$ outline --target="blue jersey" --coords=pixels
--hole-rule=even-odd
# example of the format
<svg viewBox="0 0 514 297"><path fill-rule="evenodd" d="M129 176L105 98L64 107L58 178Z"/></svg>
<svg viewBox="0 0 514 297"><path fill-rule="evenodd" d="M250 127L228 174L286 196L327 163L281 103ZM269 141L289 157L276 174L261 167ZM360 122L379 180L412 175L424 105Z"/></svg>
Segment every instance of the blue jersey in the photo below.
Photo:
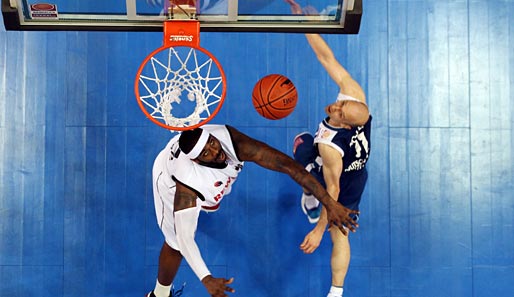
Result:
<svg viewBox="0 0 514 297"><path fill-rule="evenodd" d="M367 171L365 166L369 158L371 145L371 125L372 117L370 116L368 120L364 125L350 129L332 127L328 123L328 118L321 122L314 137L307 133L302 134L296 137L294 147L294 158L299 162L325 187L326 187L322 169L323 163L316 144L322 143L330 146L335 149L340 153L343 160L343 172L340 178L340 190L338 201L346 207L357 210L360 202L361 196L364 190L367 179Z"/></svg>
<svg viewBox="0 0 514 297"><path fill-rule="evenodd" d="M320 123L317 131L314 137L314 145L321 143L328 145L338 151L343 159L344 173L361 170L365 168L365 165L369 157L370 149L371 115L365 125L356 127L351 129L339 128L332 127L328 122L328 118L324 120ZM316 165L320 166L323 164L318 164Z"/></svg>

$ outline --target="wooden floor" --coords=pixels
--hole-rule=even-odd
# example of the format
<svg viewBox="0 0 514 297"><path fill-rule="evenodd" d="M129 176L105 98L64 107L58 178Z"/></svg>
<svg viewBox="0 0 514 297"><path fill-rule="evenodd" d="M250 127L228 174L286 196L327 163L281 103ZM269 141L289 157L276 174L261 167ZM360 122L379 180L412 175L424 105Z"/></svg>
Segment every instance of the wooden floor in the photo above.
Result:
<svg viewBox="0 0 514 297"><path fill-rule="evenodd" d="M329 35L325 37L344 66L363 85L374 118L368 184L362 200L360 230L351 236L352 260L345 287L345 296L404 297L507 297L514 296L514 16L514 0L366 0L360 35ZM162 238L154 215L150 171L154 159L172 134L147 120L137 106L133 91L134 76L143 58L162 43L162 33L82 32L7 32L0 27L0 297L43 296L109 296L140 297L153 288ZM315 255L303 255L298 246L311 227L300 209L300 189L288 176L265 170L249 163L217 213L202 215L197 240L212 272L219 276L235 277L236 296L324 297L330 285L330 243L328 233ZM324 115L322 107L335 99L338 90L316 60L303 35L275 33L201 33L201 45L216 56L225 69L228 82L227 100L213 123L226 123L291 155L293 137L301 131L313 132ZM296 84L300 96L296 110L285 120L269 121L259 116L252 107L251 92L255 81L268 73L284 73ZM179 286L186 281L183 297L207 296L206 291L186 265L175 278Z"/></svg>

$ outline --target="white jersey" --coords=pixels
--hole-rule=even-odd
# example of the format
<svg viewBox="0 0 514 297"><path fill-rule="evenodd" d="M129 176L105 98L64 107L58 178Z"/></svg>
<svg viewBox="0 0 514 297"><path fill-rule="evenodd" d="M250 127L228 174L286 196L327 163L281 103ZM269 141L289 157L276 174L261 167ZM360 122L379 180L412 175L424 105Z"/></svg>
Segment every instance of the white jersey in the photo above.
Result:
<svg viewBox="0 0 514 297"><path fill-rule="evenodd" d="M174 211L174 203L176 187L175 179L189 187L198 193L197 204L197 211L216 211L219 207L219 205L224 196L230 193L232 186L243 166L244 162L238 160L230 135L226 126L220 125L205 125L202 128L207 130L219 140L226 155L228 164L226 168L220 169L199 165L188 158L185 154L180 152L178 144L179 135L177 135L170 140L167 145L159 154L154 162L153 171L153 187L155 211L158 224L164 235L167 243L174 249L179 250L175 232Z"/></svg>
<svg viewBox="0 0 514 297"><path fill-rule="evenodd" d="M174 137L166 147L172 148L168 151L170 156L167 161L168 174L185 185L194 190L199 194L197 203L201 205L204 210L211 211L217 210L223 197L231 192L231 188L243 166L244 162L238 160L235 151L229 132L226 126L216 125L207 125L202 127L219 140L223 150L227 157L227 166L223 169L207 167L192 161L184 153L179 153L177 157L172 156L177 153L178 145L178 137Z"/></svg>

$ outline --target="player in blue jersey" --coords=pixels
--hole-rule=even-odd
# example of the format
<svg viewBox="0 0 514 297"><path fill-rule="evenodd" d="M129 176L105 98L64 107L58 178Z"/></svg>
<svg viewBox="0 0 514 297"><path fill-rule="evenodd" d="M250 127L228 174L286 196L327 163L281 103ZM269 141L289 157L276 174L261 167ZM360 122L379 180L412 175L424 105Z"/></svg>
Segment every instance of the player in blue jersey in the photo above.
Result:
<svg viewBox="0 0 514 297"><path fill-rule="evenodd" d="M360 86L337 60L330 48L319 34L306 34L307 40L316 55L318 60L338 86L340 90L335 102L329 105L325 109L327 116L320 124L314 137L308 133L303 133L297 136L294 141L293 151L295 159L305 166L318 181L325 186L331 197L346 207L358 211L361 197L365 187L368 175L365 166L370 154L370 134L372 117L369 112L364 92ZM332 284L327 297L342 297L344 281L348 270L350 258L350 247L348 236L336 228L329 228L333 245L331 259ZM318 247L327 228L327 218L325 210L305 188L303 191L301 205L310 222L317 224L305 237L300 247L305 253L312 253ZM302 14L302 8L293 0L285 0L290 4L293 14Z"/></svg>

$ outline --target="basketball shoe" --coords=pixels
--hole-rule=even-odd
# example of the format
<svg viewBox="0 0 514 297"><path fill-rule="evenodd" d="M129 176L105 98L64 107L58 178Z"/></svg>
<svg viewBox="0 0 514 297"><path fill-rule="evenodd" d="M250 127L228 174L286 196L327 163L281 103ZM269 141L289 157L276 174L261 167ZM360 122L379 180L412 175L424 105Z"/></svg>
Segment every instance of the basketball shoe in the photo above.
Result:
<svg viewBox="0 0 514 297"><path fill-rule="evenodd" d="M151 292L144 296L147 297L156 297L153 292L152 290ZM174 297L171 295L167 296L170 297Z"/></svg>
<svg viewBox="0 0 514 297"><path fill-rule="evenodd" d="M176 290L173 284L171 287L171 291L169 296L168 294L168 297L178 297L182 296L183 291L186 284L185 281L180 289ZM148 293L145 297L156 297L153 290L152 291Z"/></svg>
<svg viewBox="0 0 514 297"><path fill-rule="evenodd" d="M319 220L322 205L319 202L317 207L309 208L308 208L306 204L308 199L316 199L310 194L308 194L302 193L301 202L301 206L302 210L307 217L310 223L313 224L317 223Z"/></svg>

